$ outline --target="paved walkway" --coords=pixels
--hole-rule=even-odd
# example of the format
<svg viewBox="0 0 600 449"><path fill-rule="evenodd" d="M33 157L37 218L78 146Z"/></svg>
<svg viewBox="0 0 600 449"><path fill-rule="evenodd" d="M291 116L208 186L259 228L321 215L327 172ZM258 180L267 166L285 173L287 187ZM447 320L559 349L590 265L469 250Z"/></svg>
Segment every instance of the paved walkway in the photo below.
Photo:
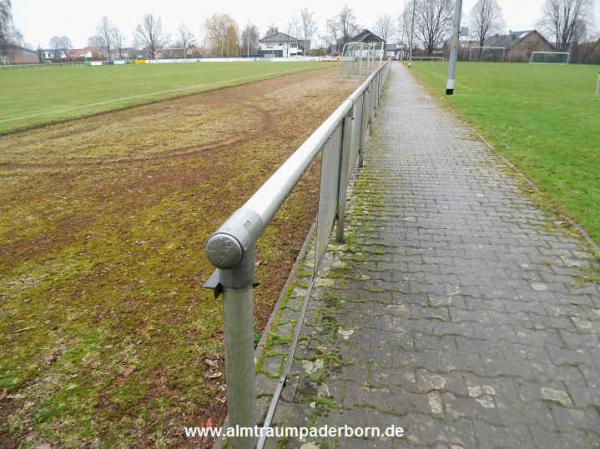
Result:
<svg viewBox="0 0 600 449"><path fill-rule="evenodd" d="M483 448L600 448L600 288L577 277L592 258L579 241L553 229L548 218L521 193L517 182L506 173L506 167L460 122L440 109L402 66L394 65L364 167L353 193L345 246L330 246L329 269L317 282L289 382L275 415L274 425L404 426L405 438L361 440L308 438L304 441L269 441L269 447L412 448L460 449ZM263 374L277 364L267 358L261 362ZM294 310L285 311L291 322L278 325L290 331ZM293 293L300 298L302 284Z"/></svg>

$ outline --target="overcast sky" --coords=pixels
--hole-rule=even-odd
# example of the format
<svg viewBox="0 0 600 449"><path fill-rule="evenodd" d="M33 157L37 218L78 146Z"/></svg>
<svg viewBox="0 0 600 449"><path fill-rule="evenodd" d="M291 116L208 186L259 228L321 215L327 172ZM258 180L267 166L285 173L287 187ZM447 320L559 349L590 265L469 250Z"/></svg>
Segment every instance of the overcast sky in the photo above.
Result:
<svg viewBox="0 0 600 449"><path fill-rule="evenodd" d="M197 35L202 36L202 23L213 13L228 13L242 27L249 21L257 25L263 33L270 23L277 25L281 31L285 31L291 15L305 6L313 11L319 27L318 34L324 34L326 19L334 14L345 4L352 8L360 25L364 27L371 27L379 15L388 13L397 16L403 8L406 0L349 0L345 1L317 0L306 0L291 2L276 0L220 0L215 2L179 0L23 0L13 0L13 12L15 23L24 35L26 42L34 46L47 46L51 35L68 35L75 47L86 46L87 38L93 34L101 17L105 15L121 28L129 43L133 38L135 27L144 13L151 12L161 15L166 32L173 32L179 23L186 22ZM507 29L518 30L535 28L544 0L498 0L503 10ZM600 0L595 0L596 28L600 32ZM476 0L463 0L463 13L467 15Z"/></svg>

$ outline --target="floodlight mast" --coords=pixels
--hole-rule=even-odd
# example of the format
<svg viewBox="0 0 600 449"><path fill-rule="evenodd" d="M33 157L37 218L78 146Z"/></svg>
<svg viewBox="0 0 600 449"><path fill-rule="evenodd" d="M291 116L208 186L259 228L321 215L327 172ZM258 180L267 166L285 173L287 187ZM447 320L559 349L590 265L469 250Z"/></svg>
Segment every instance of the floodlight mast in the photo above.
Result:
<svg viewBox="0 0 600 449"><path fill-rule="evenodd" d="M453 95L454 91L455 78L456 74L456 65L458 52L460 33L460 26L462 10L462 0L456 0L455 5L455 9L453 21L453 32L451 40L451 45L449 63L448 78L446 88L446 95Z"/></svg>
<svg viewBox="0 0 600 449"><path fill-rule="evenodd" d="M410 67L412 66L413 58L413 42L414 34L415 12L415 6L416 8L415 1L417 0L412 0L412 19L410 37L409 48L409 59L408 66Z"/></svg>

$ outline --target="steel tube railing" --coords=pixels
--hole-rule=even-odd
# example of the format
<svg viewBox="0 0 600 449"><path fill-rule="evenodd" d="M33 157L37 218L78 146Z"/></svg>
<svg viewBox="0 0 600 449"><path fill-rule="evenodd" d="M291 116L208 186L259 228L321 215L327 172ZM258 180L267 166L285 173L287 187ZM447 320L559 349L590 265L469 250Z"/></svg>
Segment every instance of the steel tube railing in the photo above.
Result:
<svg viewBox="0 0 600 449"><path fill-rule="evenodd" d="M233 214L209 240L206 249L208 258L216 267L226 269L231 268L241 263L244 248L258 238L280 208L287 197L319 153L326 141L347 114L364 91L372 89L371 85L384 66L374 73L347 99L326 119L323 123L282 165L252 196L237 212Z"/></svg>
<svg viewBox="0 0 600 449"><path fill-rule="evenodd" d="M366 79L275 172L209 239L206 245L206 254L209 260L217 269L205 286L214 289L216 295L223 293L223 309L228 411L228 422L229 426L252 427L256 426L253 320L253 288L255 280L255 250L257 240L271 221L293 189L319 154L327 148L327 160L336 165L322 168L321 193L327 192L330 196L320 201L319 207L329 219L329 223L333 223L333 212L338 219L337 239L343 240L343 216L345 212L345 195L350 171L356 161L349 161L350 153L359 155L361 161L366 132L371 121L389 69L389 60ZM254 447L255 441L251 438L236 438L231 440L233 449L248 449ZM330 235L332 228L322 229L318 225L317 236ZM316 262L315 271L319 268Z"/></svg>

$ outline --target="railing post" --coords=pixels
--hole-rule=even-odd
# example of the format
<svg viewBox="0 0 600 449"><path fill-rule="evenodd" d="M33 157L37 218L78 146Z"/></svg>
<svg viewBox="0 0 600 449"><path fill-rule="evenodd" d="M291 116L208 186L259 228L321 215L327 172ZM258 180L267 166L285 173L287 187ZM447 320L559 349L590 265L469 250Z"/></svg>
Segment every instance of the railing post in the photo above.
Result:
<svg viewBox="0 0 600 449"><path fill-rule="evenodd" d="M365 120L367 120L368 115L368 88L362 93L361 100L362 104L361 109L360 125L359 148L358 166L361 168L364 166L364 159L363 155L366 138L366 130L368 123L365 126Z"/></svg>
<svg viewBox="0 0 600 449"><path fill-rule="evenodd" d="M352 141L354 121L353 113L355 108L353 107L346 116L343 121L342 132L342 136L340 148L340 165L338 187L337 215L336 236L336 240L339 244L344 242L344 232L346 205L346 191L348 182L350 162L349 159L353 143Z"/></svg>
<svg viewBox="0 0 600 449"><path fill-rule="evenodd" d="M371 126L374 121L375 117L376 101L375 88L374 84L375 80L374 78L371 82L371 85L369 90L370 100L369 104L370 108L369 113L369 126L370 124ZM369 129L371 135L372 128Z"/></svg>
<svg viewBox="0 0 600 449"><path fill-rule="evenodd" d="M378 72L377 76L376 85L377 83L376 92L375 112L375 115L377 115L378 109L379 111L380 97L380 72Z"/></svg>
<svg viewBox="0 0 600 449"><path fill-rule="evenodd" d="M223 326L225 349L225 362L229 427L252 427L256 426L255 411L256 394L255 389L254 332L253 305L253 290L255 279L255 244L263 226L260 217L252 211L240 209L208 240L205 248L208 259L218 269L216 280L205 286L215 289L215 296L223 292ZM231 448L236 449L252 449L256 443L253 437L231 438ZM240 226L243 232L236 232Z"/></svg>
<svg viewBox="0 0 600 449"><path fill-rule="evenodd" d="M237 267L225 270L219 270L220 276L220 282L223 289L223 322L225 349L227 398L229 421L229 426L252 427L256 426L255 413L255 403L256 399L255 382L253 296L255 250L253 246L245 252L242 263ZM253 437L231 439L231 449L253 449L255 442Z"/></svg>

